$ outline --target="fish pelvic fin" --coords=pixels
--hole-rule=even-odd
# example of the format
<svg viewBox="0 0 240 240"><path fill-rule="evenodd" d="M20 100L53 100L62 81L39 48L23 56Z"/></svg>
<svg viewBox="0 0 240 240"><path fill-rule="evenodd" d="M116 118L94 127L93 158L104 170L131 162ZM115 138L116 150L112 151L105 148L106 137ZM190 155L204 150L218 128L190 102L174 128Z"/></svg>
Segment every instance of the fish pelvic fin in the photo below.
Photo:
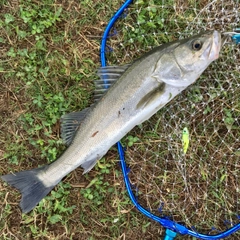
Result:
<svg viewBox="0 0 240 240"><path fill-rule="evenodd" d="M20 206L22 210L23 213L28 213L53 189L55 185L53 186L48 186L46 187L42 181L37 176L39 172L45 170L46 166L26 171L23 171L11 174L1 176L1 179L5 181L10 185L14 187L20 191L22 195Z"/></svg>

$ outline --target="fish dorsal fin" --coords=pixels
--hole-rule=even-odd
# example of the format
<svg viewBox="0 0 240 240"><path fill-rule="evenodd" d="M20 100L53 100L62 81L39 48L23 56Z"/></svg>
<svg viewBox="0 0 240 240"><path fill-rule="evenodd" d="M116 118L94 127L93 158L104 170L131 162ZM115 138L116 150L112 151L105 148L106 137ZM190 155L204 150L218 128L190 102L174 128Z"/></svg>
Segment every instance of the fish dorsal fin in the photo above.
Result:
<svg viewBox="0 0 240 240"><path fill-rule="evenodd" d="M81 123L85 117L90 108L87 108L83 110L78 112L73 112L62 116L60 120L61 124L61 138L62 138L64 143L68 146L70 145Z"/></svg>
<svg viewBox="0 0 240 240"><path fill-rule="evenodd" d="M110 66L102 67L98 69L97 74L100 78L101 79L96 80L95 83L94 100L97 101L103 96L106 92L120 77L128 68L131 64L125 64L127 65L117 66Z"/></svg>

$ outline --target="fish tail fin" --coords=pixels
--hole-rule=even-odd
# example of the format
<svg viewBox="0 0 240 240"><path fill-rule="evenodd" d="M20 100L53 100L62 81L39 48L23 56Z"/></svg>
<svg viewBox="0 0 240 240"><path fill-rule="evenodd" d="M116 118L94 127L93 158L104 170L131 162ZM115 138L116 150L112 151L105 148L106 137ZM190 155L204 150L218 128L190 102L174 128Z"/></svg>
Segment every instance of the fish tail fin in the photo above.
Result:
<svg viewBox="0 0 240 240"><path fill-rule="evenodd" d="M53 189L55 185L51 186L45 186L43 182L37 177L38 173L44 170L48 167L46 166L26 171L23 171L11 174L1 176L1 179L5 181L12 186L16 188L21 192L22 196L20 204L23 213L26 213L32 210L49 192Z"/></svg>

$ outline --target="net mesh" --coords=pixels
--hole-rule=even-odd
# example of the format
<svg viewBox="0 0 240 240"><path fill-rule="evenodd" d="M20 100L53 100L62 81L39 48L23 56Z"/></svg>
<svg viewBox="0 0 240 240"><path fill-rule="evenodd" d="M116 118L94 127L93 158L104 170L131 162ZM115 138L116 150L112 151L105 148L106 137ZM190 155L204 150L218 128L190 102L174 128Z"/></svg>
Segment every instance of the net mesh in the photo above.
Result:
<svg viewBox="0 0 240 240"><path fill-rule="evenodd" d="M209 67L195 84L189 87L149 120L136 128L124 139L125 143L129 143L129 136L133 136L135 140L131 147L127 147L126 160L130 170L129 177L138 200L141 205L157 215L170 218L202 233L209 234L216 234L239 222L240 191L239 184L240 158L240 53L239 46L232 44L229 38L222 49L220 58ZM192 0L186 1L148 1L148 3L138 0L124 13L122 18L113 30L108 46L110 63L125 63L131 61L154 46L162 43L189 36L205 30L215 29L224 32L234 30L239 22L239 2L231 0L199 1ZM185 127L189 130L189 146L186 153L184 153L182 143L182 134Z"/></svg>

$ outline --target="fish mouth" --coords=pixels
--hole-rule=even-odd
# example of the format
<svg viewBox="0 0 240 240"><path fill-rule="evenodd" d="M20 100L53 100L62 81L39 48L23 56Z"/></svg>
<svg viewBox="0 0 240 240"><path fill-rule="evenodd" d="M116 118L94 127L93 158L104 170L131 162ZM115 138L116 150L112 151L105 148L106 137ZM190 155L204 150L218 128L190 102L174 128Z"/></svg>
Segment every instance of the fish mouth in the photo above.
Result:
<svg viewBox="0 0 240 240"><path fill-rule="evenodd" d="M217 31L215 29L212 35L212 43L210 47L208 56L210 60L213 60L211 61L218 59L220 50L222 45L221 40L221 34Z"/></svg>

